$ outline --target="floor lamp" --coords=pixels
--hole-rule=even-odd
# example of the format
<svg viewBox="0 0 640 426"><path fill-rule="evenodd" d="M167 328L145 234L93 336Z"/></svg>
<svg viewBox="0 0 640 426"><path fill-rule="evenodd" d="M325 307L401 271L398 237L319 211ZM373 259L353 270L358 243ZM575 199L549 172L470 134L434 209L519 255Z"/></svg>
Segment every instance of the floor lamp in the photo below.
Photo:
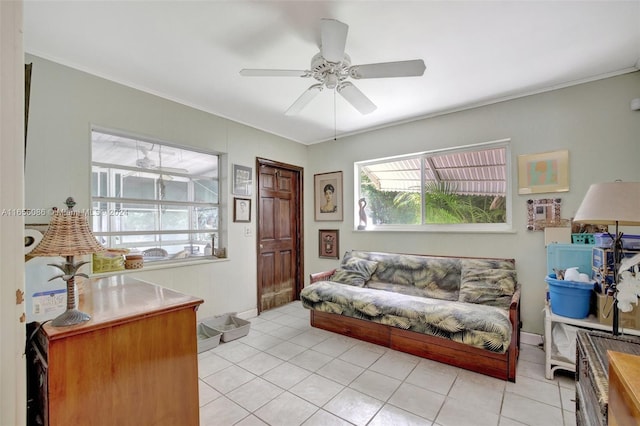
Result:
<svg viewBox="0 0 640 426"><path fill-rule="evenodd" d="M611 235L613 252L613 281L608 290L613 296L613 309L612 330L614 335L619 335L619 317L617 291L619 268L622 257L622 232L619 232L619 226L640 226L640 182L629 182L615 181L617 182L600 183L591 185L575 215L573 222L598 225L615 225L615 235ZM608 262L606 256L603 262Z"/></svg>
<svg viewBox="0 0 640 426"><path fill-rule="evenodd" d="M89 277L85 274L77 272L88 261L74 262L74 256L81 256L105 250L97 241L89 227L86 214L80 213L72 210L75 203L70 196L66 202L69 209L65 211L58 210L54 211L48 228L39 244L30 252L30 256L60 256L65 257L65 262L61 264L49 264L61 270L62 274L52 277L49 281L59 278L66 282L67 292L67 304L66 311L52 321L53 326L68 326L87 321L91 318L89 314L77 310L75 276Z"/></svg>

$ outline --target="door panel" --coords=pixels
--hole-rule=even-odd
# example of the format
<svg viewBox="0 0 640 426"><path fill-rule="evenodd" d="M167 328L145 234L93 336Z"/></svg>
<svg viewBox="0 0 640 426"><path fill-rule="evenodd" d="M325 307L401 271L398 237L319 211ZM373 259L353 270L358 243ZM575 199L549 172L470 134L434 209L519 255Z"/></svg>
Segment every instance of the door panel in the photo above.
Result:
<svg viewBox="0 0 640 426"><path fill-rule="evenodd" d="M279 205L278 207L279 213L278 217L281 222L277 228L278 233L279 231L278 239L283 242L287 240L291 240L293 236L291 231L295 231L295 227L289 226L289 222L291 215L290 200L283 200L281 199L277 201Z"/></svg>
<svg viewBox="0 0 640 426"><path fill-rule="evenodd" d="M302 187L302 170L295 167L258 159L257 163L259 200L258 205L258 311L267 310L296 300L302 287L302 216L301 212L302 196L298 189Z"/></svg>

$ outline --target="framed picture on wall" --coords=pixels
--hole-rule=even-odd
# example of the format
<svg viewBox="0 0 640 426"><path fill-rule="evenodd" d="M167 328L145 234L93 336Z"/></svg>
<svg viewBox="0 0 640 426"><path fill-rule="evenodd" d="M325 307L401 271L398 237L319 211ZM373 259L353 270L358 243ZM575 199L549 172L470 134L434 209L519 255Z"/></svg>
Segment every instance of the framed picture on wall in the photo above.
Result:
<svg viewBox="0 0 640 426"><path fill-rule="evenodd" d="M331 230L325 230L319 230L319 257L322 258L339 259L339 230L335 229Z"/></svg>
<svg viewBox="0 0 640 426"><path fill-rule="evenodd" d="M234 222L251 222L251 199L239 198L234 198Z"/></svg>
<svg viewBox="0 0 640 426"><path fill-rule="evenodd" d="M518 194L524 194L562 192L569 192L568 169L568 150L557 151L522 155L518 155Z"/></svg>
<svg viewBox="0 0 640 426"><path fill-rule="evenodd" d="M548 226L565 226L567 221L561 219L561 199L556 198L554 199L531 199L527 200L527 229L535 231L543 230Z"/></svg>
<svg viewBox="0 0 640 426"><path fill-rule="evenodd" d="M314 176L314 201L315 221L343 221L343 174L341 170L335 172L316 174Z"/></svg>
<svg viewBox="0 0 640 426"><path fill-rule="evenodd" d="M232 192L234 195L247 196L252 196L252 168L250 167L233 164L232 173L233 180L232 181Z"/></svg>

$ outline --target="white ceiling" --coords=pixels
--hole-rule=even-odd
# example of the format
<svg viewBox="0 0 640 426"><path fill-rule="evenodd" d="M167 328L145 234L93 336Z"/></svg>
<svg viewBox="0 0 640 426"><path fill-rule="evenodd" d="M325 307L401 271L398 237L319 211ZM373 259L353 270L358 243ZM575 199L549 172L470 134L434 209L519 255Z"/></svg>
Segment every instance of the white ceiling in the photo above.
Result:
<svg viewBox="0 0 640 426"><path fill-rule="evenodd" d="M306 144L327 140L379 127L637 70L640 65L640 0L624 1L328 1L94 1L24 0L24 49L30 53ZM428 68L422 77L358 80L353 81L379 108L371 114L361 115L342 98L325 89L298 116L284 116L284 112L315 80L296 77L240 77L240 68L309 69L311 57L318 52L320 18L334 18L349 25L346 51L354 65L422 58Z"/></svg>

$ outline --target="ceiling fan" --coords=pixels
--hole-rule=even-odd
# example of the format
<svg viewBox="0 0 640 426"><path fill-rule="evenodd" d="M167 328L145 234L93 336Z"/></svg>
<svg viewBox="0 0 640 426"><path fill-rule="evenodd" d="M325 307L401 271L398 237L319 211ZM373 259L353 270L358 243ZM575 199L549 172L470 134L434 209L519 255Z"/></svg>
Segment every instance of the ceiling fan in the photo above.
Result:
<svg viewBox="0 0 640 426"><path fill-rule="evenodd" d="M143 154L142 158L138 157L136 160L136 166L140 168L149 170L153 170L165 173L188 173L188 170L183 168L165 167L162 166L162 155L176 155L171 152L158 152L158 156L160 160L160 165L158 166L154 160L149 157L149 153L154 149L155 145L150 149L143 146L137 146L137 150ZM158 148L161 150L161 147Z"/></svg>
<svg viewBox="0 0 640 426"><path fill-rule="evenodd" d="M423 59L359 65L351 65L350 57L345 53L348 25L334 19L321 19L321 41L320 52L312 57L310 70L265 69L243 69L239 72L242 76L259 77L294 77L313 78L319 82L309 87L287 110L284 114L291 115L299 113L315 96L325 88L334 90L362 114L369 114L378 107L348 79L357 79L422 76L426 68Z"/></svg>

